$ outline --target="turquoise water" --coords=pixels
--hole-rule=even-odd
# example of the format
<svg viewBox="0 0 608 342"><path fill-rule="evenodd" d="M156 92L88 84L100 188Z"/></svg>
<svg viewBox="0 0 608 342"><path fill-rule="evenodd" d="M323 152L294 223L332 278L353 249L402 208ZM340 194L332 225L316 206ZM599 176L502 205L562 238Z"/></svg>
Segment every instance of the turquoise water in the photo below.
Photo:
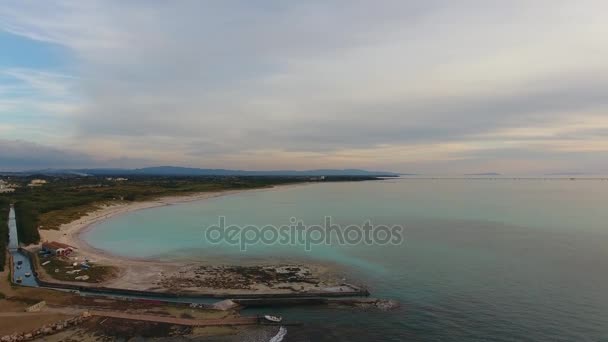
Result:
<svg viewBox="0 0 608 342"><path fill-rule="evenodd" d="M351 281L360 281L369 285L374 296L396 298L403 304L400 309L388 313L330 309L318 307L282 309L280 313L289 318L305 322L303 327L290 327L286 340L363 341L367 340L516 341L608 341L608 180L554 180L392 179L383 181L315 184L237 194L201 201L139 211L105 221L86 234L85 239L93 246L118 254L137 257L180 258L237 262L316 260L338 265ZM369 219L373 224L404 225L405 242L400 245L313 246L309 252L302 246L250 246L245 253L236 246L211 244L204 241L203 227L217 223L219 216L225 216L229 224L245 225L288 224L293 216L309 224L320 224L327 215L337 224L360 224Z"/></svg>

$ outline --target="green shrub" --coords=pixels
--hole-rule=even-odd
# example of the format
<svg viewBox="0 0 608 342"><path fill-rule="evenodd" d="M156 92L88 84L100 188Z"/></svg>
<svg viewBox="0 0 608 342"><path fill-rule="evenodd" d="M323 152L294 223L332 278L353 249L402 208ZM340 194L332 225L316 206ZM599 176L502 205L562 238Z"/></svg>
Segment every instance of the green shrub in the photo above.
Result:
<svg viewBox="0 0 608 342"><path fill-rule="evenodd" d="M39 214L32 203L28 201L19 201L14 204L17 229L19 238L19 242L28 245L38 243L40 240L38 229Z"/></svg>
<svg viewBox="0 0 608 342"><path fill-rule="evenodd" d="M4 269L6 262L6 250L8 243L9 232L8 229L8 220L10 208L10 204L7 198L0 198L0 271L4 271Z"/></svg>

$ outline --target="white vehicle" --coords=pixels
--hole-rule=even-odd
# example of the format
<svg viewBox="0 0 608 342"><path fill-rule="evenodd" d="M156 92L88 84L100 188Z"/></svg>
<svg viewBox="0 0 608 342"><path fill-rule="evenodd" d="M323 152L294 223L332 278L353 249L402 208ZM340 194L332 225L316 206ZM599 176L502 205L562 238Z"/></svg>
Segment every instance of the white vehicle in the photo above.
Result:
<svg viewBox="0 0 608 342"><path fill-rule="evenodd" d="M264 318L268 321L278 323L282 321L282 317L280 316L264 315Z"/></svg>

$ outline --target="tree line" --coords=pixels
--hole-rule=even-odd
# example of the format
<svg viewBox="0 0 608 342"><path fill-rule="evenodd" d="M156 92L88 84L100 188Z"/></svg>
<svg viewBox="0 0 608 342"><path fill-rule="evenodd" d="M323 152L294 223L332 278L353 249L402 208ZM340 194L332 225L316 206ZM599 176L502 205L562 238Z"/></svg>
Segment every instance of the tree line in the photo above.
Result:
<svg viewBox="0 0 608 342"><path fill-rule="evenodd" d="M3 271L6 263L7 250L9 234L8 227L8 222L10 207L10 203L8 199L4 198L0 198L0 272Z"/></svg>

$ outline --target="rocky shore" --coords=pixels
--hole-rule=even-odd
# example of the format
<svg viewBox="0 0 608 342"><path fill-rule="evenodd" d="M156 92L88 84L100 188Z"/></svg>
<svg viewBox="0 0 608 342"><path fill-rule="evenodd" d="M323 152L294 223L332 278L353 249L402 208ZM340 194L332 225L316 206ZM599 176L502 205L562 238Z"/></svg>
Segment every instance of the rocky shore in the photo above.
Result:
<svg viewBox="0 0 608 342"><path fill-rule="evenodd" d="M21 333L16 333L9 335L4 336L0 338L0 342L11 342L28 341L45 336L52 335L60 332L71 327L77 326L82 323L86 320L90 318L89 314L85 312L81 315L65 320L52 324L42 326L38 329L33 330L29 332Z"/></svg>

